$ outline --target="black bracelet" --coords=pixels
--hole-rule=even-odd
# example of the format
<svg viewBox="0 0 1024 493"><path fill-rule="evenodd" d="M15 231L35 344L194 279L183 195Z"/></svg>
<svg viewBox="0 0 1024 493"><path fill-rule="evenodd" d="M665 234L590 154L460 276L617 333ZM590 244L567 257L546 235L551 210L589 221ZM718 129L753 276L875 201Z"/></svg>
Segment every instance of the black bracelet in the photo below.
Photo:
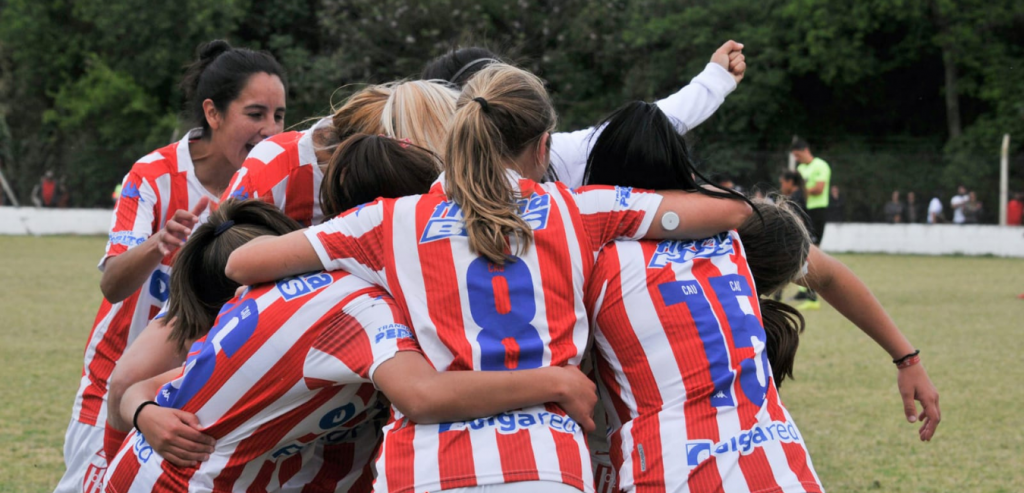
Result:
<svg viewBox="0 0 1024 493"><path fill-rule="evenodd" d="M919 355L920 351L919 349L918 349L913 352L906 355L900 358L896 359L893 360L893 363L897 365L912 357Z"/></svg>
<svg viewBox="0 0 1024 493"><path fill-rule="evenodd" d="M134 414L132 424L133 422L133 427L141 432L139 429L138 423L137 421L140 413L143 408L149 405L155 405L159 407L158 403L154 401L145 401L138 406Z"/></svg>

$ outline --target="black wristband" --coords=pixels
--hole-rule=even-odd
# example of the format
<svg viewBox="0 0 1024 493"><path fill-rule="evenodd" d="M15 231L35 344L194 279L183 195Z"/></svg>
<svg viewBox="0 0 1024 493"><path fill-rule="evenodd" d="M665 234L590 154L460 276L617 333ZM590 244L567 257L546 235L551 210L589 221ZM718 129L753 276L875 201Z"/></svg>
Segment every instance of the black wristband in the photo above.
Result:
<svg viewBox="0 0 1024 493"><path fill-rule="evenodd" d="M134 414L132 423L134 428L140 431L137 421L140 413L143 408L149 405L155 405L159 407L158 403L154 401L145 401L138 406Z"/></svg>
<svg viewBox="0 0 1024 493"><path fill-rule="evenodd" d="M919 349L918 349L913 352L906 355L900 358L896 359L893 360L893 363L897 365L912 357L919 355L920 351Z"/></svg>

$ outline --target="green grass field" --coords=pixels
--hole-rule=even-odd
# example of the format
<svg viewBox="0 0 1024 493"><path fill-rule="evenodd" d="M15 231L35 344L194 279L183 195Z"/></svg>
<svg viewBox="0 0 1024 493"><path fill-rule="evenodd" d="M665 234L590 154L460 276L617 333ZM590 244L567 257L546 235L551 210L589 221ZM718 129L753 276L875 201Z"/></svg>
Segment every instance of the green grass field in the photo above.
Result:
<svg viewBox="0 0 1024 493"><path fill-rule="evenodd" d="M1024 492L1024 427L1013 419L1024 418L1024 301L1015 298L1024 288L1024 261L990 258L845 255L840 257L872 287L914 344L921 348L923 360L940 392L943 420L932 443L917 442L916 426L905 422L896 387L896 372L886 353L829 307L808 314L808 324L797 359L796 380L785 384L782 395L808 442L817 471L828 491L947 492ZM103 238L30 238L0 237L0 389L0 492L51 492L63 471L62 443L81 369L82 351L101 297L95 265L103 248Z"/></svg>

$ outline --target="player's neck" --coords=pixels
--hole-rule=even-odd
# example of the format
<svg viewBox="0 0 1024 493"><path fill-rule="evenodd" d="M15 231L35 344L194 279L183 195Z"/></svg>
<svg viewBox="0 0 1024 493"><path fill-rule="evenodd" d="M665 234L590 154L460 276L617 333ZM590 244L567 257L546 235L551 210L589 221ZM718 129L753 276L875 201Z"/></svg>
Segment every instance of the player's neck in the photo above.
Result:
<svg viewBox="0 0 1024 493"><path fill-rule="evenodd" d="M218 151L211 141L201 139L190 143L189 150L193 163L195 176L203 187L214 195L220 196L230 183L231 179L237 170L222 152Z"/></svg>

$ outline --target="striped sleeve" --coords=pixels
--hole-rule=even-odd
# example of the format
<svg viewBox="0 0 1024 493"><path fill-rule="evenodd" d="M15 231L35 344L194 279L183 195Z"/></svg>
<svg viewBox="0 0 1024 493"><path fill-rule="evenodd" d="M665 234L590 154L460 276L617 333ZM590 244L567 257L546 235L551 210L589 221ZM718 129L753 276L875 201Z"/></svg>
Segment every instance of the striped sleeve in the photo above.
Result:
<svg viewBox="0 0 1024 493"><path fill-rule="evenodd" d="M598 252L607 243L617 240L633 240L642 238L646 235L662 201L662 195L650 191L616 186L589 186L574 190L573 196L583 219L583 224L591 243L591 251Z"/></svg>
<svg viewBox="0 0 1024 493"><path fill-rule="evenodd" d="M228 199L232 198L240 200L248 199L252 197L251 170L248 166L243 165L235 174L232 178L228 187L220 198L221 203ZM248 163L249 159L245 161Z"/></svg>
<svg viewBox="0 0 1024 493"><path fill-rule="evenodd" d="M157 195L150 183L133 170L124 179L120 198L114 211L104 256L100 261L98 267L102 271L108 258L119 255L134 247L143 243L154 233L155 211L157 204Z"/></svg>
<svg viewBox="0 0 1024 493"><path fill-rule="evenodd" d="M348 211L331 220L305 230L305 235L315 250L325 270L331 271L344 270L372 284L387 287L383 271L386 255L383 237L384 219L384 202L379 199Z"/></svg>
<svg viewBox="0 0 1024 493"><path fill-rule="evenodd" d="M305 374L320 380L326 380L338 384L369 382L377 367L392 358L400 351L422 352L417 343L406 319L391 297L377 287L358 296L346 304L342 312L331 318L329 325L322 330L312 348L311 356L307 358Z"/></svg>

